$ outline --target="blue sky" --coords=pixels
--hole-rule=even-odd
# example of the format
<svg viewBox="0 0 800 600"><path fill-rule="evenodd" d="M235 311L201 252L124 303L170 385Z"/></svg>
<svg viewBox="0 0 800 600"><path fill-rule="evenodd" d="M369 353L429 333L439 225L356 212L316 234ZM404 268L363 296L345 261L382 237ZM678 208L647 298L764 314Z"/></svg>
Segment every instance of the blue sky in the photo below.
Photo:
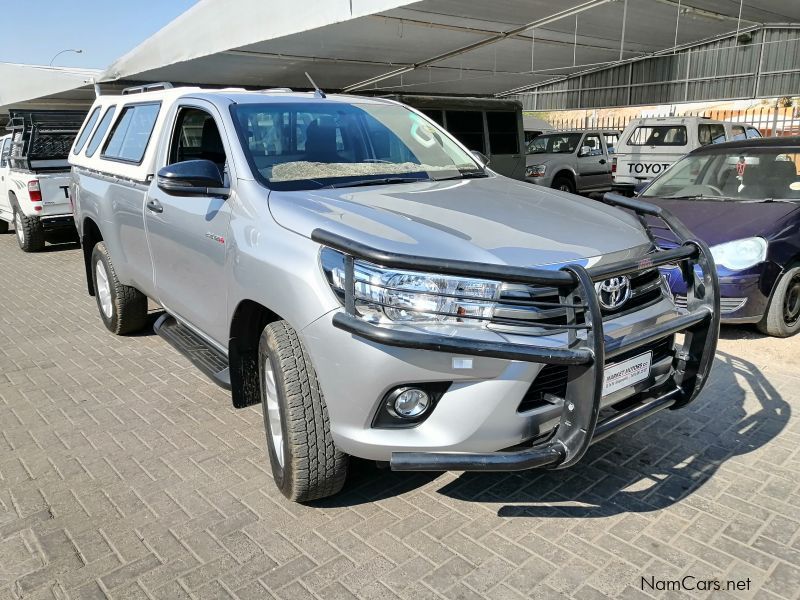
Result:
<svg viewBox="0 0 800 600"><path fill-rule="evenodd" d="M56 53L67 48L83 49L83 54L65 53L56 59L55 65L90 68L105 68L114 60L136 46L194 4L196 0L28 0L18 4L15 10L5 10L5 26L0 37L0 62L9 62L47 65ZM19 28L13 26L17 18L21 19Z"/></svg>

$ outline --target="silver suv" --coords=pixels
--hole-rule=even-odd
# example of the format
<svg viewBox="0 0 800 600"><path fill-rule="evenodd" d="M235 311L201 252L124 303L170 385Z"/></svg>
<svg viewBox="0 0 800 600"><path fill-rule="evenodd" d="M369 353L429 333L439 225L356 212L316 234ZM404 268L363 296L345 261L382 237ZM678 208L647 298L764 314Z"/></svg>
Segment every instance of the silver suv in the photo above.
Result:
<svg viewBox="0 0 800 600"><path fill-rule="evenodd" d="M349 455L390 463L397 470L515 470L536 467L566 467L579 461L591 443L664 408L678 408L693 400L706 381L718 337L718 284L709 251L663 210L634 200L609 195L605 204L497 176L426 115L393 101L317 93L215 91L162 85L96 99L99 118L88 122L87 145L72 153L75 218L83 245L89 293L95 295L103 323L115 334L131 333L145 326L148 297L165 308L155 330L220 385L230 389L235 407L263 403L268 454L277 487L291 500L306 501L337 493L344 484ZM687 307L677 309L657 267L682 264L688 292ZM685 243L673 250L658 250L644 219L659 220Z"/></svg>

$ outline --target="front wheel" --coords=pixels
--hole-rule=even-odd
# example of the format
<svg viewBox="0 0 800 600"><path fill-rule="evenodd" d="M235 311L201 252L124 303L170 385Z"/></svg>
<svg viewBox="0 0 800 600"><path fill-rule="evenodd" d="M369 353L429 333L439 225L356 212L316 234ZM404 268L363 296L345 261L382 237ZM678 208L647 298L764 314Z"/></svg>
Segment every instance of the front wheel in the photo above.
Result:
<svg viewBox="0 0 800 600"><path fill-rule="evenodd" d="M575 185L569 177L560 176L555 178L552 184L552 188L569 193L574 194L576 190Z"/></svg>
<svg viewBox="0 0 800 600"><path fill-rule="evenodd" d="M326 404L309 357L295 330L283 320L268 324L261 336L259 344L259 375L268 453L274 480L283 495L292 501L305 502L337 494L344 485L347 473L348 456L336 449L333 441Z"/></svg>
<svg viewBox="0 0 800 600"><path fill-rule="evenodd" d="M120 335L136 332L143 328L147 320L147 297L135 288L121 284L118 279L104 243L100 242L94 247L91 258L91 268L94 290L100 315L107 329L113 333Z"/></svg>
<svg viewBox="0 0 800 600"><path fill-rule="evenodd" d="M18 244L21 250L25 252L36 252L44 249L45 245L44 231L40 219L36 217L28 217L21 213L20 209L15 207L14 216L14 223Z"/></svg>
<svg viewBox="0 0 800 600"><path fill-rule="evenodd" d="M800 331L800 265L787 271L780 279L774 292L767 311L758 326L761 332L774 337L789 337Z"/></svg>

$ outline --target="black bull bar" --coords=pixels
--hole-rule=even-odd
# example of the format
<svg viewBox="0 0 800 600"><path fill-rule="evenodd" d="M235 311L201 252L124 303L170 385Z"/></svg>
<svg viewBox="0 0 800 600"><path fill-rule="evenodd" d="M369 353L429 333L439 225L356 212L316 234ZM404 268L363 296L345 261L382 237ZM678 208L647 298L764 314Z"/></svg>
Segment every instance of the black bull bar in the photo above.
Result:
<svg viewBox="0 0 800 600"><path fill-rule="evenodd" d="M719 332L719 289L716 269L709 249L666 209L648 203L610 193L603 198L604 203L633 211L649 234L656 250L642 258L588 268L575 264L551 271L540 269L437 259L385 252L324 230L314 230L311 239L345 254L345 311L334 315L333 326L365 339L391 346L540 363L569 366L570 372L559 425L547 442L520 450L482 453L428 452L393 452L390 463L393 470L426 471L514 471L539 467L560 468L571 466L581 459L590 445L662 409L683 407L694 399L706 382L714 358ZM356 257L386 267L448 275L495 279L508 283L550 286L572 289L570 294L560 294L567 313L568 344L563 349L504 342L489 342L400 330L368 323L358 317L355 308L355 262ZM648 329L630 334L622 339L605 341L601 308L594 283L606 279L669 264L679 264L687 287L687 308ZM604 420L599 421L605 361L676 333L684 333L683 346L675 353L672 372L667 382L638 395L634 404ZM659 218L678 239L679 246L659 251L646 217ZM574 306L565 299L575 293L583 300L584 324L577 323ZM581 328L587 331L585 338L576 334Z"/></svg>

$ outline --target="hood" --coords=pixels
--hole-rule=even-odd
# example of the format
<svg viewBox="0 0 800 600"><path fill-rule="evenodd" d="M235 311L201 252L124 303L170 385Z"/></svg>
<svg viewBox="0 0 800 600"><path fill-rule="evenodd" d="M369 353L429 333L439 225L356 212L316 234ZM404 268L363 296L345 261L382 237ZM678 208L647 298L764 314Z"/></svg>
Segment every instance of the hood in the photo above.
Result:
<svg viewBox="0 0 800 600"><path fill-rule="evenodd" d="M493 175L487 178L292 192L271 191L269 198L270 209L278 224L309 238L314 228L322 228L385 251L437 258L520 266L553 265L574 262L591 265L604 262L642 255L650 246L649 239L639 223L632 215L592 200Z"/></svg>
<svg viewBox="0 0 800 600"><path fill-rule="evenodd" d="M535 154L526 154L526 166L542 164L548 164L554 161L566 158L571 157L572 153L535 153Z"/></svg>
<svg viewBox="0 0 800 600"><path fill-rule="evenodd" d="M660 205L671 212L702 240L710 246L743 238L759 236L768 240L782 230L785 218L800 209L800 204L779 202L769 203L756 203L725 201L686 200L643 197L644 201Z"/></svg>

